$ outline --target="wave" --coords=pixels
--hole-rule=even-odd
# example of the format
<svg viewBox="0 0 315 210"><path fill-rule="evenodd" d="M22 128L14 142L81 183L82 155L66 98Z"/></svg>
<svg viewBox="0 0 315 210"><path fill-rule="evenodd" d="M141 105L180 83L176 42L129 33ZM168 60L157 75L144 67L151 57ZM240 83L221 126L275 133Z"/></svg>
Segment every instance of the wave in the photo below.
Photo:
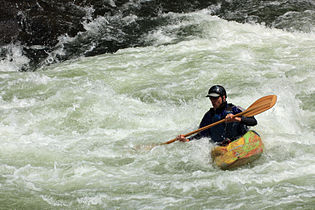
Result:
<svg viewBox="0 0 315 210"><path fill-rule="evenodd" d="M190 13L194 11L206 11L209 15L216 16L231 21L236 21L242 23L253 23L286 30L310 33L314 33L315 11L315 2L308 0L294 0L264 1L246 0L223 1L216 0L208 1L201 0L197 1L177 0L171 2L162 0L140 0L136 1L120 0L111 0L103 1L99 0L71 1L63 0L51 2L44 0L39 0L32 2L6 2L0 10L3 15L0 19L0 25L4 29L0 35L0 55L1 69L16 71L31 71L50 64L84 56L92 56L107 53L112 53L124 48L146 46L157 43L148 38L160 31L169 35L163 37L171 40L162 40L158 42L167 44L200 36L200 27L194 23L189 23Z"/></svg>

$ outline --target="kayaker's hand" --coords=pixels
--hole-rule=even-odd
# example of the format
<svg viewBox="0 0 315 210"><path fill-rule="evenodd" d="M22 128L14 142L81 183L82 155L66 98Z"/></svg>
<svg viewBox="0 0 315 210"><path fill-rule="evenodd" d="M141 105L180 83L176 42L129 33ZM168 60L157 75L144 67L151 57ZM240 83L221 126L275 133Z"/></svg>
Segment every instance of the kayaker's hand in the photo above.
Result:
<svg viewBox="0 0 315 210"><path fill-rule="evenodd" d="M232 122L241 122L241 117L234 117L236 116L232 114L228 114L225 119L226 124L227 123Z"/></svg>
<svg viewBox="0 0 315 210"><path fill-rule="evenodd" d="M178 135L176 138L176 140L183 142L188 142L189 140L187 138L186 139L184 135Z"/></svg>

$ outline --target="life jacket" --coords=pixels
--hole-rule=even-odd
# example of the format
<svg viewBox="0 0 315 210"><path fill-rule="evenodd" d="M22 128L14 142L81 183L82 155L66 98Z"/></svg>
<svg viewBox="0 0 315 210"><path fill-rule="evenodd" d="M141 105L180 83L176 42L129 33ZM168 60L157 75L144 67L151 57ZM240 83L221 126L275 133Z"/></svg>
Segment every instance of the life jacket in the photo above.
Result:
<svg viewBox="0 0 315 210"><path fill-rule="evenodd" d="M204 137L210 137L213 142L220 144L222 144L222 142L228 142L228 143L235 140L243 135L248 131L248 127L245 125L241 123L237 122L232 122L230 123L221 123L206 130L200 133L201 134L197 137L199 138ZM242 112L242 110L238 107L230 103L229 104L225 103L222 107L216 110L212 108L206 113L199 127L203 127L223 119L225 118L227 114L236 114Z"/></svg>

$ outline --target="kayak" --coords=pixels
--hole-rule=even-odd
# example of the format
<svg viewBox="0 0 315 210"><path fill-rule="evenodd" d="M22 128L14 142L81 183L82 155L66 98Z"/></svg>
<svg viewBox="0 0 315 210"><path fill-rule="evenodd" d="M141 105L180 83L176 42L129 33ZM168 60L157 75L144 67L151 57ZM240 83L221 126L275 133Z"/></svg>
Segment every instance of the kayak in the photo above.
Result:
<svg viewBox="0 0 315 210"><path fill-rule="evenodd" d="M230 143L226 146L218 146L214 148L211 152L211 156L213 161L215 165L224 170L229 169L233 169L240 166L247 164L259 158L264 150L264 145L258 133L252 130L250 130L240 138Z"/></svg>

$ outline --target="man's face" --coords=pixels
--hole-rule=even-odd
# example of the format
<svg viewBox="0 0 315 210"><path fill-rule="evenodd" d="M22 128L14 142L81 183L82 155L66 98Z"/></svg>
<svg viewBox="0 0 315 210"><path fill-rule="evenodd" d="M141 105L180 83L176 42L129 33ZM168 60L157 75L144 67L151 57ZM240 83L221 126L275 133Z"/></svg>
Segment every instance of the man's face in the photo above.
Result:
<svg viewBox="0 0 315 210"><path fill-rule="evenodd" d="M210 97L211 102L214 109L216 109L220 107L223 102L222 99L222 97ZM225 99L225 96L223 96L223 99Z"/></svg>

